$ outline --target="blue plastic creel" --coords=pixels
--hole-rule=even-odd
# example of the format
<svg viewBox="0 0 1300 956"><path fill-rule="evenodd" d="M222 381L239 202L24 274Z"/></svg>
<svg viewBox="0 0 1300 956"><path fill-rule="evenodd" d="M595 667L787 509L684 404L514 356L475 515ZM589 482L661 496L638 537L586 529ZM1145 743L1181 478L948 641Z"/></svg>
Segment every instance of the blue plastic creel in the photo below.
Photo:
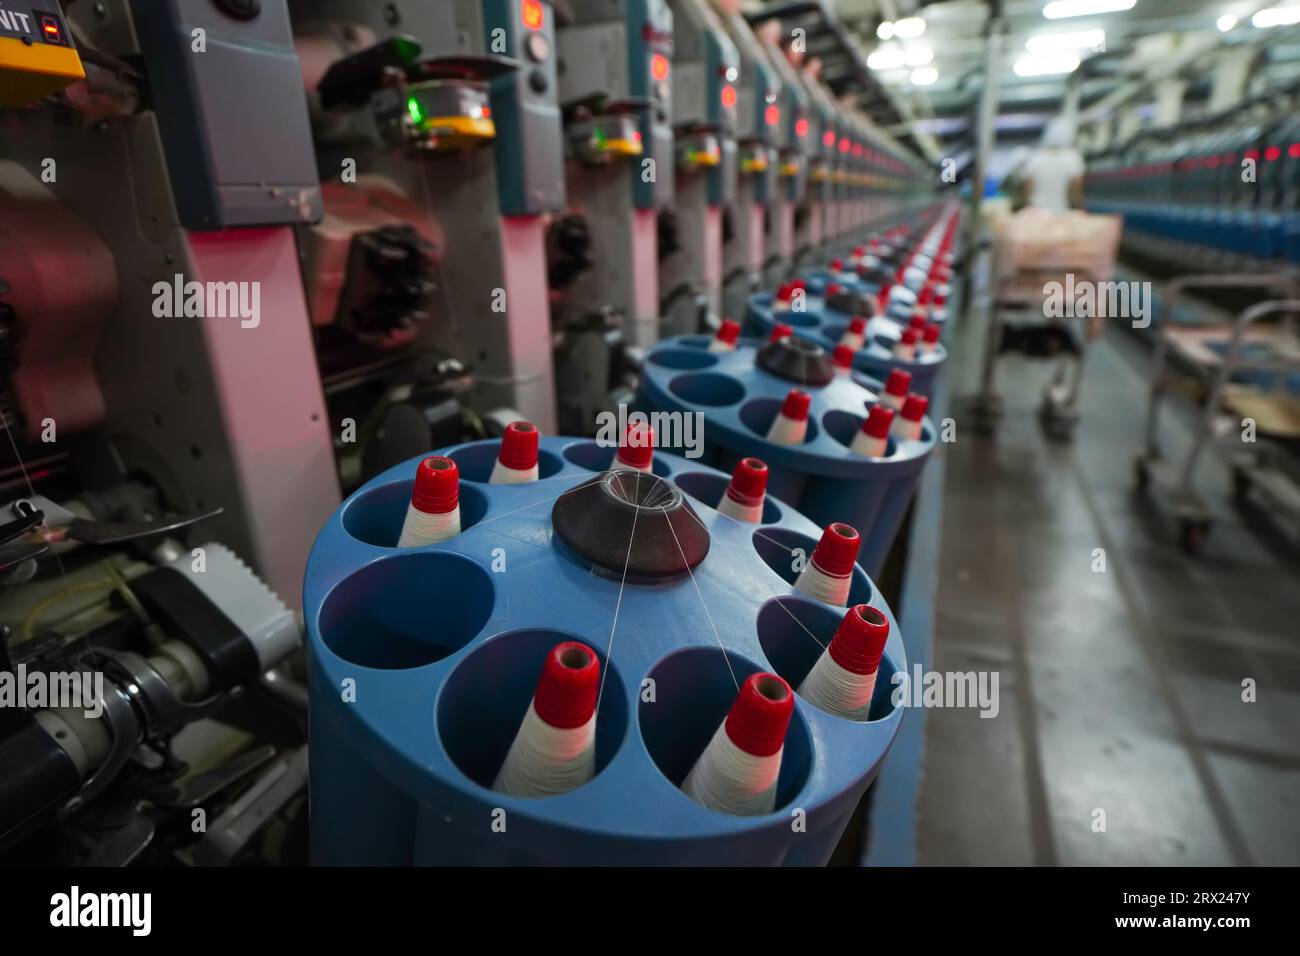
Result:
<svg viewBox="0 0 1300 956"><path fill-rule="evenodd" d="M924 422L920 441L889 439L885 456L873 459L850 452L849 446L883 388L881 383L855 371L851 379L838 376L827 386L801 385L782 379L755 365L760 342L743 338L733 353L709 353L707 336L680 336L662 341L647 354L637 403L645 410L700 413L704 422L706 463L730 473L741 458L752 456L762 459L769 467L768 490L822 526L838 521L854 526L863 540L858 559L870 575L878 574L917 487L922 469L935 445L936 432L928 417ZM801 447L770 443L765 436L791 387L807 390L811 396L808 437Z"/></svg>
<svg viewBox="0 0 1300 956"><path fill-rule="evenodd" d="M851 316L824 307L822 297L813 294L811 282L804 310L800 312L785 310L773 312L773 294L769 292L754 294L748 301L743 331L746 335L766 340L777 323L788 323L797 335L815 342L828 351L833 351L848 327ZM919 354L915 360L900 359L892 354L892 340L878 335L869 339L855 355L853 365L856 370L883 382L893 369L902 369L912 374L911 390L928 398L932 396L937 376L947 357L946 347L940 342L930 355Z"/></svg>
<svg viewBox="0 0 1300 956"><path fill-rule="evenodd" d="M784 749L775 813L757 817L734 817L705 809L677 787L732 705L737 684L756 671L773 670L797 688L846 612L795 592L795 551L811 556L821 529L786 505L769 499L761 525L746 524L715 512L729 476L686 459L656 450L653 476L621 475L624 483L654 482L662 494L682 493L710 537L708 553L692 572L649 583L628 582L579 558L552 529L552 509L561 496L607 469L614 450L587 439L542 438L539 482L516 485L487 484L500 441L475 442L445 449L461 470L462 533L440 545L395 549L419 459L391 468L352 494L326 523L311 552L305 580L304 611L310 651L311 843L316 864L696 864L805 865L826 863L893 740L902 714L891 702L891 675L907 668L897 621L862 568L855 568L850 603L870 603L889 618L891 629L868 722L842 720L798 698ZM582 640L598 653L605 682L597 714L597 774L577 790L544 799L508 798L489 789L530 702L546 653L565 640Z"/></svg>

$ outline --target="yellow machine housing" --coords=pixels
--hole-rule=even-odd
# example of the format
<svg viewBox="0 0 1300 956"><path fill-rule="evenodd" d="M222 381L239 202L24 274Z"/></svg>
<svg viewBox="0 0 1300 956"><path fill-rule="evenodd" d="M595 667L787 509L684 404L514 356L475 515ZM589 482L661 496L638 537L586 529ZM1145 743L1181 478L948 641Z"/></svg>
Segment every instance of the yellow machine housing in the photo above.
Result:
<svg viewBox="0 0 1300 956"><path fill-rule="evenodd" d="M55 0L7 0L0 8L0 107L24 106L84 78L84 71L67 23Z"/></svg>

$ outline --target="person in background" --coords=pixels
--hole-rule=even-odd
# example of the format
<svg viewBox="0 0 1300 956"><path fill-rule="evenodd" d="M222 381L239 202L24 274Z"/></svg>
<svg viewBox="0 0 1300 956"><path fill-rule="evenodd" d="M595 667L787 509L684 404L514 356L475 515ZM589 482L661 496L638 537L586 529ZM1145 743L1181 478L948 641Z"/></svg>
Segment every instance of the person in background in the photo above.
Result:
<svg viewBox="0 0 1300 956"><path fill-rule="evenodd" d="M1041 145L1030 155L1020 170L1025 205L1058 212L1082 206L1082 179L1085 169L1084 158L1074 145L1075 134L1074 123L1059 115L1049 122L1044 132Z"/></svg>

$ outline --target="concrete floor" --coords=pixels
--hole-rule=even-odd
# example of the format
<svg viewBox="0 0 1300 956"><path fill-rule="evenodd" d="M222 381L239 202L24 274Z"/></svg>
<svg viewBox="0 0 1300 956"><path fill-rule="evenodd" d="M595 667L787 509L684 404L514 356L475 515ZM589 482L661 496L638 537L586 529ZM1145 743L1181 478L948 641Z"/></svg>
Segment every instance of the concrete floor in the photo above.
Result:
<svg viewBox="0 0 1300 956"><path fill-rule="evenodd" d="M970 425L969 402L977 389L984 323L977 298L975 311L954 332L949 387L958 440L942 449L947 465L933 667L940 671L997 670L1000 674L1000 714L983 720L976 709L929 709L917 838L920 863L940 865L1300 864L1300 559L1227 501L1228 475L1217 459L1203 461L1198 482L1220 516L1201 559L1188 558L1176 547L1176 527L1156 501L1133 492L1132 456L1141 444L1151 352L1128 330L1110 326L1091 352L1081 400L1083 413L1073 444L1052 444L1039 427L1036 411L1050 363L1004 357L999 374L1006 411L996 436L981 436ZM1191 410L1185 407L1171 424L1166 454L1186 448ZM1256 681L1257 702L1242 702L1242 680ZM1105 551L1105 573L1092 570L1097 547ZM1105 832L1094 831L1097 809L1105 810Z"/></svg>

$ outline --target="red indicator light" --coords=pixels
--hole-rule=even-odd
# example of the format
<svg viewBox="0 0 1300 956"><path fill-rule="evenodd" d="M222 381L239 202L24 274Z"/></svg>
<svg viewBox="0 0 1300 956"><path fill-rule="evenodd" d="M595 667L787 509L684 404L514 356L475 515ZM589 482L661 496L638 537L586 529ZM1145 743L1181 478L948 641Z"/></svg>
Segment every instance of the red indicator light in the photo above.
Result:
<svg viewBox="0 0 1300 956"><path fill-rule="evenodd" d="M853 155L857 157L863 156L863 148L861 144L854 144L853 149Z"/></svg>
<svg viewBox="0 0 1300 956"><path fill-rule="evenodd" d="M1260 157L1259 150L1251 149L1245 153L1245 157L1253 161L1258 161Z"/></svg>
<svg viewBox="0 0 1300 956"><path fill-rule="evenodd" d="M1300 158L1300 143L1293 143L1288 148L1288 156L1291 158Z"/></svg>
<svg viewBox="0 0 1300 956"><path fill-rule="evenodd" d="M642 141L642 136L641 131L637 130L632 132L632 141L639 143Z"/></svg>
<svg viewBox="0 0 1300 956"><path fill-rule="evenodd" d="M801 118L796 121L795 127L796 135L800 137L804 137L807 135L809 128L809 124L807 118Z"/></svg>
<svg viewBox="0 0 1300 956"><path fill-rule="evenodd" d="M841 138L839 142L839 151L842 153L848 153L851 147L850 141L846 138Z"/></svg>
<svg viewBox="0 0 1300 956"><path fill-rule="evenodd" d="M768 105L765 110L765 120L768 125L773 126L777 125L780 119L779 112L779 108L775 105Z"/></svg>
<svg viewBox="0 0 1300 956"><path fill-rule="evenodd" d="M43 15L40 19L42 33L47 42L56 43L62 43L62 38L61 27L58 21L51 17Z"/></svg>
<svg viewBox="0 0 1300 956"><path fill-rule="evenodd" d="M1281 149L1276 146L1271 146L1266 149L1264 156L1265 160L1269 162L1275 161L1281 157Z"/></svg>
<svg viewBox="0 0 1300 956"><path fill-rule="evenodd" d="M727 108L731 108L735 106L737 99L737 93L735 87L728 85L724 85L721 92L721 101L723 106Z"/></svg>
<svg viewBox="0 0 1300 956"><path fill-rule="evenodd" d="M523 0L521 11L524 26L532 30L538 30L542 28L544 15L544 9L542 3L537 0Z"/></svg>
<svg viewBox="0 0 1300 956"><path fill-rule="evenodd" d="M836 137L833 131L829 130L823 134L822 141L824 146L832 147L835 145Z"/></svg>
<svg viewBox="0 0 1300 956"><path fill-rule="evenodd" d="M655 80L662 80L667 77L669 70L669 63L667 58L662 54L654 54L651 61L651 73Z"/></svg>
<svg viewBox="0 0 1300 956"><path fill-rule="evenodd" d="M491 118L491 108L487 105L481 106L481 112L482 118Z"/></svg>

